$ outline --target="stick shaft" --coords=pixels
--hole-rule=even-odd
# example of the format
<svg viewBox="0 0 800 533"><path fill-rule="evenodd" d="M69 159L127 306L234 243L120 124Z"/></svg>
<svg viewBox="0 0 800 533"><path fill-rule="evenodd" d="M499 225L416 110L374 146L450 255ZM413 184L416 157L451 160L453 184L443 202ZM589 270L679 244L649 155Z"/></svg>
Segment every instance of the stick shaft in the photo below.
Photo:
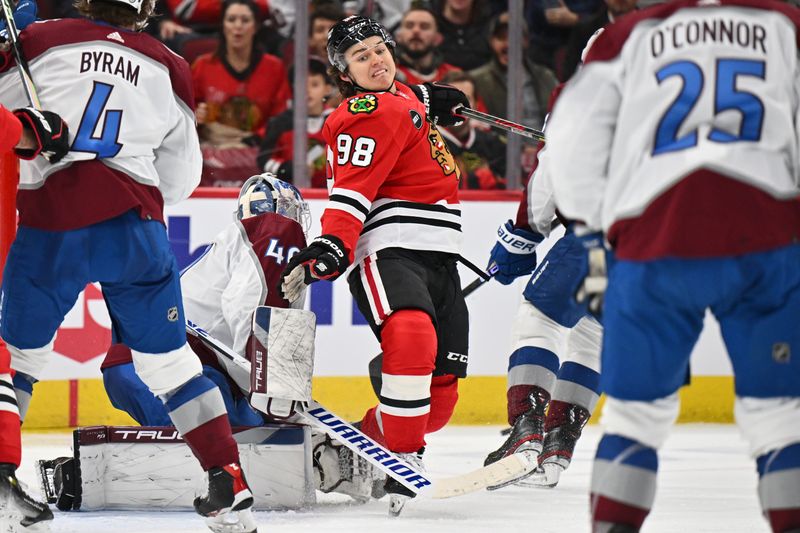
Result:
<svg viewBox="0 0 800 533"><path fill-rule="evenodd" d="M461 108L457 110L457 114L485 123L497 128L501 129L538 141L544 141L545 137L543 132L514 122L469 108Z"/></svg>
<svg viewBox="0 0 800 533"><path fill-rule="evenodd" d="M29 104L35 108L40 110L41 106L36 88L29 72L27 62L22 54L21 46L18 37L20 36L13 17L13 10L9 0L0 0L0 4L7 27L8 35L16 62L17 69L21 79Z"/></svg>

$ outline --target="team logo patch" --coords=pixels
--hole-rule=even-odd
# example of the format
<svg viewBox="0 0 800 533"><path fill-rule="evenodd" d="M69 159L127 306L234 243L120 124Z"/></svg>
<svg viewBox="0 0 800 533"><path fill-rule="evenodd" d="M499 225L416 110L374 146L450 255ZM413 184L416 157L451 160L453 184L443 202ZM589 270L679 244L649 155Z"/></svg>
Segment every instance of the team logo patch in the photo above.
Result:
<svg viewBox="0 0 800 533"><path fill-rule="evenodd" d="M176 307L172 307L168 309L167 313L167 317L168 321L172 322L176 322L178 319L178 308Z"/></svg>
<svg viewBox="0 0 800 533"><path fill-rule="evenodd" d="M429 132L428 137L431 149L431 156L440 166L445 176L448 176L454 173L456 174L456 179L460 179L460 171L446 143L436 127L432 125Z"/></svg>
<svg viewBox="0 0 800 533"><path fill-rule="evenodd" d="M378 104L377 97L371 94L365 94L367 95L358 96L351 98L348 102L348 110L353 114L370 113L377 109Z"/></svg>
<svg viewBox="0 0 800 533"><path fill-rule="evenodd" d="M422 126L423 120L419 113L414 110L410 110L409 113L411 117L412 122L417 130L419 130Z"/></svg>

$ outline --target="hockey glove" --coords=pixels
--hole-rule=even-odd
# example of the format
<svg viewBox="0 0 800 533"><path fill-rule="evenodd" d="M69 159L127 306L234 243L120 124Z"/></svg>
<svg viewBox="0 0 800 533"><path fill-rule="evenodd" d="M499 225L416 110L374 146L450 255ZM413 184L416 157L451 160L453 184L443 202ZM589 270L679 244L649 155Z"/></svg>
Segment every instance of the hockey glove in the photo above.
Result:
<svg viewBox="0 0 800 533"><path fill-rule="evenodd" d="M59 115L48 111L41 111L31 107L15 109L14 114L21 122L24 128L33 132L34 139L36 146L32 149L15 149L16 155L23 159L30 160L41 154L51 163L57 163L70 151L68 127Z"/></svg>
<svg viewBox="0 0 800 533"><path fill-rule="evenodd" d="M606 248L603 233L598 231L592 232L586 232L577 227L575 232L577 239L587 252L582 274L574 298L579 305L585 305L589 313L600 320L604 301L604 296L608 283L608 269L613 261L613 257Z"/></svg>
<svg viewBox="0 0 800 533"><path fill-rule="evenodd" d="M331 235L321 235L313 240L308 246L293 256L289 261L286 268L282 274L280 289L282 297L291 303L298 299L306 286L321 279L332 280L341 275L349 265L349 256L342 241L338 237Z"/></svg>
<svg viewBox="0 0 800 533"><path fill-rule="evenodd" d="M409 86L417 97L425 106L427 116L435 124L443 126L456 126L464 123L464 118L456 114L459 107L470 107L469 101L464 93L454 87L442 84L429 82L422 84Z"/></svg>
<svg viewBox="0 0 800 533"><path fill-rule="evenodd" d="M497 229L497 241L490 253L489 266L496 265L497 271L494 277L499 282L504 285L510 284L518 277L529 274L536 268L536 259L535 248L545 238L541 234L514 227L511 219Z"/></svg>
<svg viewBox="0 0 800 533"><path fill-rule="evenodd" d="M13 17L16 28L20 32L36 20L38 10L38 6L34 0L21 0L14 8L13 13ZM5 20L0 20L0 41L8 40L8 30Z"/></svg>

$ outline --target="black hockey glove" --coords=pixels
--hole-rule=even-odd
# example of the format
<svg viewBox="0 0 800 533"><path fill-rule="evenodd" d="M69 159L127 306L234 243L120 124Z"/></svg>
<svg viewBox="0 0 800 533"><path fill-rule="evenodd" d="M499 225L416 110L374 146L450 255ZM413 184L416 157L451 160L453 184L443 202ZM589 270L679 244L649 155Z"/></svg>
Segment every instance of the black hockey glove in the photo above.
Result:
<svg viewBox="0 0 800 533"><path fill-rule="evenodd" d="M422 84L409 86L417 97L425 106L427 116L435 124L443 126L456 126L464 123L464 117L457 115L457 108L464 107L470 108L469 101L464 93L454 87L442 84L429 82Z"/></svg>
<svg viewBox="0 0 800 533"><path fill-rule="evenodd" d="M41 154L51 163L57 163L70 151L68 127L59 115L48 111L41 111L31 107L16 109L13 113L21 122L24 128L33 132L36 145L34 149L15 149L16 155L23 159L30 160Z"/></svg>
<svg viewBox="0 0 800 533"><path fill-rule="evenodd" d="M306 286L321 279L332 280L338 277L346 270L350 263L348 254L341 239L333 235L321 235L313 240L308 246L294 255L289 261L281 276L280 292L282 297L291 302L297 300Z"/></svg>

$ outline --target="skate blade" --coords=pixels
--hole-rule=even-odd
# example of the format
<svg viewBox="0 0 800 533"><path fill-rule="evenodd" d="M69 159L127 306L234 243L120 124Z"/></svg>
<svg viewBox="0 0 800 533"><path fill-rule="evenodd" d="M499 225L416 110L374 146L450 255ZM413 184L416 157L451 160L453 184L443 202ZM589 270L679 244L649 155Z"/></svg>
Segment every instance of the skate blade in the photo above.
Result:
<svg viewBox="0 0 800 533"><path fill-rule="evenodd" d="M539 451L531 449L527 450L517 451L514 455L522 457L527 464L524 471L520 475L504 481L498 484L488 486L486 490L494 491L519 482L527 478L535 473L539 467L538 463Z"/></svg>
<svg viewBox="0 0 800 533"><path fill-rule="evenodd" d="M547 463L535 471L533 475L518 481L516 485L529 488L552 489L556 487L559 481L560 476L564 469L560 466L552 463Z"/></svg>
<svg viewBox="0 0 800 533"><path fill-rule="evenodd" d="M210 530L216 533L257 533L257 525L250 508L240 511L232 511L215 516L206 518L206 524Z"/></svg>

